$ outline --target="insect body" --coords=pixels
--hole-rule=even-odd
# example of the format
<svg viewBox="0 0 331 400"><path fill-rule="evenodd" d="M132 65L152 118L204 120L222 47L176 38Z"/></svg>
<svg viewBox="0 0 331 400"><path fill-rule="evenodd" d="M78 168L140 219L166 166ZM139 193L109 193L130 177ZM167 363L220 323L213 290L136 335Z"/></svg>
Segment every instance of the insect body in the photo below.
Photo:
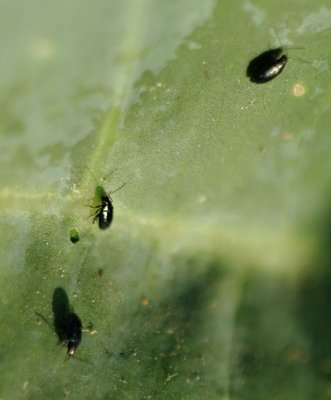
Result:
<svg viewBox="0 0 331 400"><path fill-rule="evenodd" d="M264 52L252 60L250 62L247 68L246 73L249 78L251 82L258 83L265 83L270 81L280 74L284 68L288 60L288 56L283 53L283 47L279 47Z"/></svg>
<svg viewBox="0 0 331 400"><path fill-rule="evenodd" d="M101 194L101 204L95 208L97 208L97 210L95 216L94 215L93 223L97 220L98 220L99 228L103 230L107 229L110 225L112 221L113 217L113 207L111 198L107 194L103 194L102 196Z"/></svg>
<svg viewBox="0 0 331 400"><path fill-rule="evenodd" d="M70 356L74 356L75 352L77 348L80 343L82 334L82 323L79 317L74 313L70 313L67 317L66 326L66 338L68 343L67 344L67 355Z"/></svg>
<svg viewBox="0 0 331 400"><path fill-rule="evenodd" d="M101 230L105 230L110 227L113 219L113 214L114 210L110 194L107 194L103 187L98 184L96 179L88 167L89 171L95 180L97 184L95 191L95 197L100 204L96 206L90 206L91 208L95 208L96 210L93 220L93 223L98 220L98 225ZM119 187L115 190L110 193L112 194L116 192L126 185L124 183Z"/></svg>

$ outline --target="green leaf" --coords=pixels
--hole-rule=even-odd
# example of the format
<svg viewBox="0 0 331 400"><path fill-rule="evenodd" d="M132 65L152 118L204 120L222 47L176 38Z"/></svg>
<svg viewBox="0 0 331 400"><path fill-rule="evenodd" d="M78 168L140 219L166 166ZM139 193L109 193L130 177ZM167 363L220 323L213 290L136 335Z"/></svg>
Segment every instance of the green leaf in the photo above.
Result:
<svg viewBox="0 0 331 400"><path fill-rule="evenodd" d="M0 399L72 398L123 399L327 399L330 395L331 354L330 339L330 183L330 45L331 9L321 2L271 2L196 0L57 1L53 3L34 0L20 4L4 0L0 17L2 59L0 117L1 158L0 221L1 225L0 342ZM281 46L290 59L282 72L271 82L259 85L250 82L245 73L249 61L267 49ZM83 322L83 337L74 357L68 358L60 327L69 312L75 312ZM92 221L103 194L110 194L114 208L114 220L109 230L102 231Z"/></svg>

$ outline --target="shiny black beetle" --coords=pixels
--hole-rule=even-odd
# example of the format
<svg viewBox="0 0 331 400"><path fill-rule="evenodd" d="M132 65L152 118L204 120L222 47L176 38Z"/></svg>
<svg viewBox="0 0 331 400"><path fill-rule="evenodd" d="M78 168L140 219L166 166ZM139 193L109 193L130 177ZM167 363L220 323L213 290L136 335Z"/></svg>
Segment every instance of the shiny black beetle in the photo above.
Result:
<svg viewBox="0 0 331 400"><path fill-rule="evenodd" d="M101 204L94 206L89 207L96 209L96 211L93 220L93 224L98 220L99 229L104 230L108 229L112 222L114 209L113 207L112 200L109 194L107 194L103 187L98 184L95 190L95 196ZM110 193L112 194L116 192L125 186L125 183L120 186L120 187ZM97 184L97 181L92 172L88 167L89 171L93 177Z"/></svg>
<svg viewBox="0 0 331 400"><path fill-rule="evenodd" d="M268 50L264 52L250 61L247 68L246 73L249 78L251 82L258 83L265 83L270 81L280 74L284 68L288 60L288 56L285 54L283 54L283 50L282 46L277 48Z"/></svg>
<svg viewBox="0 0 331 400"><path fill-rule="evenodd" d="M67 354L69 357L74 356L75 352L77 349L80 343L82 335L82 323L79 317L74 313L70 313L67 317L66 326L66 330L67 350Z"/></svg>
<svg viewBox="0 0 331 400"><path fill-rule="evenodd" d="M101 204L95 207L97 210L94 217L93 222L94 224L96 220L98 220L98 224L100 229L104 230L108 228L110 225L113 219L113 209L112 200L109 195L108 196L105 192L101 197Z"/></svg>

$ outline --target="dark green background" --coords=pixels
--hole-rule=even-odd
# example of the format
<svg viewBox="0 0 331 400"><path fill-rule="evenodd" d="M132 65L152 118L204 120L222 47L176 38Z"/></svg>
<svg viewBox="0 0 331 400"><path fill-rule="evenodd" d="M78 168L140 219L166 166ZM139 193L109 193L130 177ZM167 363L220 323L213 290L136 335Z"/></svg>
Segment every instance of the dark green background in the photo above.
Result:
<svg viewBox="0 0 331 400"><path fill-rule="evenodd" d="M330 99L331 9L327 2L177 0L73 1L1 1L0 18L1 73L0 78L0 234L0 399L161 399L286 400L327 399L331 397L331 292L330 259L331 211L330 207L331 135ZM62 287L86 328L75 358L65 361L66 350L53 331L52 298L55 288ZM263 51L281 45L290 59L282 74L266 85L251 84L245 75L248 62ZM113 195L114 221L109 231L100 231L89 216L97 184L110 191L126 182L125 187ZM296 98L292 90L298 83L305 88L305 95ZM70 229L78 230L81 240L74 245L70 240Z"/></svg>

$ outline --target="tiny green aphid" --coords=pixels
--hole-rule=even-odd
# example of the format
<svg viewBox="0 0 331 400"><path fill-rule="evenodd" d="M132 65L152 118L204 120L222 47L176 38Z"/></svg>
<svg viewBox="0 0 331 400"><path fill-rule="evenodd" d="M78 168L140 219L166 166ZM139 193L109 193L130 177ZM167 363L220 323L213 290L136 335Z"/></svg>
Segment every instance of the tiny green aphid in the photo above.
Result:
<svg viewBox="0 0 331 400"><path fill-rule="evenodd" d="M288 56L285 54L283 54L283 50L282 46L277 48L268 50L264 52L250 61L247 68L246 73L249 78L251 82L258 83L265 83L270 81L280 74L283 70L288 60Z"/></svg>
<svg viewBox="0 0 331 400"><path fill-rule="evenodd" d="M78 243L80 239L79 232L74 228L72 228L69 233L71 242L74 244Z"/></svg>

